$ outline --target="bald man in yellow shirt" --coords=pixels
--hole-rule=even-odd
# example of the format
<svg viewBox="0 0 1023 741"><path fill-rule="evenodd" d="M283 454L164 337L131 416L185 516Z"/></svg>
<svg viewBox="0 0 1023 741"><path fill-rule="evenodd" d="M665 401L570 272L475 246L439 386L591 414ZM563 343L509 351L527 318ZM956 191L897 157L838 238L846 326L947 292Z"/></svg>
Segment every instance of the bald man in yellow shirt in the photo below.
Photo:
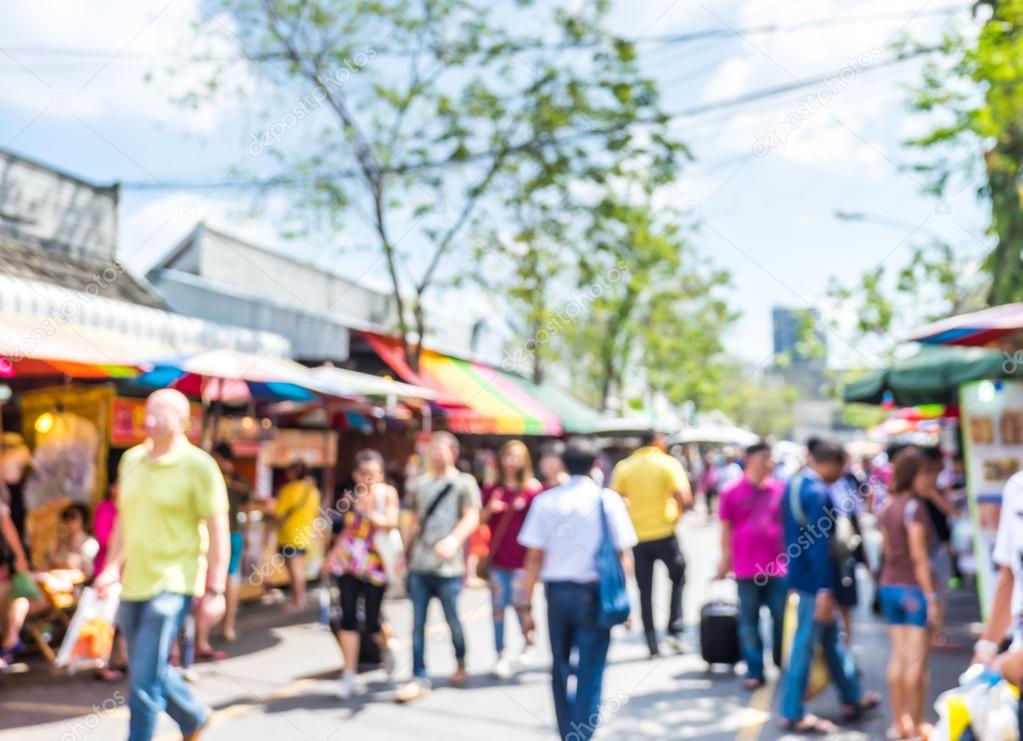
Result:
<svg viewBox="0 0 1023 741"><path fill-rule="evenodd" d="M665 438L660 432L650 431L643 435L643 446L617 464L612 474L610 487L626 499L639 542L633 549L637 584L640 592L641 612L645 635L651 658L658 658L660 654L652 607L652 585L654 564L659 560L666 566L672 583L670 600L667 633L674 650L682 651L681 635L684 628L682 613L682 596L685 572L685 561L675 533L676 525L682 514L692 503L692 494L687 473L680 462L664 452Z"/></svg>

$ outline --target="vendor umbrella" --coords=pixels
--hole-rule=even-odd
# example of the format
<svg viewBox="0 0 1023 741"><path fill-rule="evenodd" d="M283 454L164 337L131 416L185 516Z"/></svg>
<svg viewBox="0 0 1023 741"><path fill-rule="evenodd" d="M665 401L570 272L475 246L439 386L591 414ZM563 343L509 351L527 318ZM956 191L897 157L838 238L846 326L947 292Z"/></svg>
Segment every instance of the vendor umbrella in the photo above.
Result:
<svg viewBox="0 0 1023 741"><path fill-rule="evenodd" d="M873 404L881 404L887 393L891 395L898 406L913 406L923 404L955 404L960 384L977 380L1002 378L1012 374L1012 367L1006 364L1003 353L981 348L949 347L923 345L911 356L895 360L886 368L871 371L847 384L843 391L843 401Z"/></svg>
<svg viewBox="0 0 1023 741"><path fill-rule="evenodd" d="M1015 303L1001 305L978 311L947 318L918 329L909 339L932 345L956 345L978 347L996 347L1007 350L1023 350L1023 303Z"/></svg>
<svg viewBox="0 0 1023 741"><path fill-rule="evenodd" d="M226 403L243 403L251 400L264 401L314 401L321 395L345 398L358 398L358 394L340 385L319 378L303 366L290 360L272 356L251 354L228 349L221 349L156 359L146 364L147 370L136 379L139 384L158 388L173 387L184 393L202 397L205 401L220 401Z"/></svg>

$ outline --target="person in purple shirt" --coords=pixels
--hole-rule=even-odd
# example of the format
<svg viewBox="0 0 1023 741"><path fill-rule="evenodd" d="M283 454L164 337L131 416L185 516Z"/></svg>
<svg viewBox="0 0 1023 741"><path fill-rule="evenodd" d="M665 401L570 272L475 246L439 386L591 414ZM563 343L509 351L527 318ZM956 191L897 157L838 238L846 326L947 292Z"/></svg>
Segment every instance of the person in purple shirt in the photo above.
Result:
<svg viewBox="0 0 1023 741"><path fill-rule="evenodd" d="M769 444L758 442L746 448L744 476L725 487L721 494L719 509L722 556L717 575L720 580L733 572L737 582L739 602L739 633L743 656L747 666L744 686L752 691L764 684L764 648L760 630L761 611L766 605L772 619L772 658L775 666L781 668L782 632L786 600L785 563L781 558L784 548L784 537L781 516L781 502L784 486L770 475L774 465Z"/></svg>

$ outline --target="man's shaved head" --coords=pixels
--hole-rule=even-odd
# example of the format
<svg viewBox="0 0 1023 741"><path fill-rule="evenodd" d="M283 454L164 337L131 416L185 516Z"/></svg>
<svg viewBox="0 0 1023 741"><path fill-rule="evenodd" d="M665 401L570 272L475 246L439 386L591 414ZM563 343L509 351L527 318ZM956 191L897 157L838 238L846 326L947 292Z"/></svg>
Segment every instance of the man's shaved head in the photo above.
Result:
<svg viewBox="0 0 1023 741"><path fill-rule="evenodd" d="M148 435L152 438L158 438L184 431L186 422L191 415L189 401L181 392L174 389L161 389L152 393L147 399L145 407L145 428Z"/></svg>

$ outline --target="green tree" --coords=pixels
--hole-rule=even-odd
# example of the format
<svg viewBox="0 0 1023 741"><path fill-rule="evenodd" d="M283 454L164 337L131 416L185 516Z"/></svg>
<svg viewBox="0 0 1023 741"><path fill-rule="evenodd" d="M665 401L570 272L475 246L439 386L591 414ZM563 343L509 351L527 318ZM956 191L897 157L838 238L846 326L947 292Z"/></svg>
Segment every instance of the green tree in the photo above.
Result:
<svg viewBox="0 0 1023 741"><path fill-rule="evenodd" d="M900 267L890 271L884 264L864 273L855 283L843 283L832 277L828 293L837 304L831 320L841 312L855 317L854 343L869 337L888 344L921 324L947 316L982 308L990 284L986 274L980 271L976 257L945 242L935 239L914 246L910 259Z"/></svg>
<svg viewBox="0 0 1023 741"><path fill-rule="evenodd" d="M799 391L795 387L755 377L739 360L733 359L722 367L722 378L719 397L709 404L722 412L737 424L750 430L762 437L773 436L777 438L787 438L791 433L794 422L794 404L799 398Z"/></svg>
<svg viewBox="0 0 1023 741"><path fill-rule="evenodd" d="M506 217L494 192L506 177L544 185L585 159L593 172L612 172L617 158L604 156L632 146L661 147L656 123L665 121L652 83L640 73L632 44L608 33L605 23L609 3L533 3L527 0L494 4L457 0L218 0L211 10L229 13L246 62L259 72L260 87L299 101L249 147L271 155L278 167L269 187L284 185L296 208L296 233L304 233L310 223L336 230L350 225L353 215L362 215L372 245L386 268L397 311L397 326L409 364L417 369L422 338L428 333L425 296L442 279L453 280L461 269L448 258L465 247L465 234L479 225L479 220ZM215 79L208 88L184 101L190 105L218 104L221 91ZM214 33L225 24L218 13L205 28ZM287 120L302 120L291 135Z"/></svg>
<svg viewBox="0 0 1023 741"><path fill-rule="evenodd" d="M930 133L910 143L929 152L934 159L915 168L931 177L930 190L939 196L947 194L957 180L955 175L964 175L966 184L979 181L978 195L989 202L991 216L989 230L996 243L982 263L989 280L986 300L991 305L1023 300L1023 203L1021 193L1023 170L1023 0L977 0L973 13L987 16L975 38L958 31L950 31L935 51L941 52L925 66L923 80L911 102L916 111L934 115L937 123Z"/></svg>
<svg viewBox="0 0 1023 741"><path fill-rule="evenodd" d="M565 348L577 368L585 395L602 410L607 408L612 395L618 396L624 409L647 391L664 392L672 402L699 401L714 384L708 372L723 354L721 337L735 317L717 291L729 284L729 274L706 263L684 239L678 215L655 204L655 191L649 183L635 184L632 194L610 187L590 212L592 218L585 232L585 250L580 254L579 286L582 308L564 332Z"/></svg>

